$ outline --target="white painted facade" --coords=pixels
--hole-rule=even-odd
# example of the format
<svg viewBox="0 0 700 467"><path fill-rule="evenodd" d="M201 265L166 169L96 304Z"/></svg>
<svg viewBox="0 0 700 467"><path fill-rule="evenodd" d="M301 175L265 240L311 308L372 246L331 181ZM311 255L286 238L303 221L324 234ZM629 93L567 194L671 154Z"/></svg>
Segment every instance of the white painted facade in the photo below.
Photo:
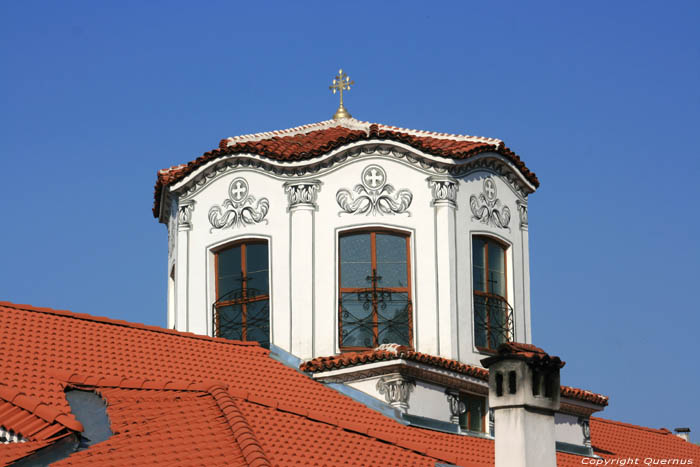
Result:
<svg viewBox="0 0 700 467"><path fill-rule="evenodd" d="M256 238L268 240L270 271L270 342L302 359L338 354L338 238L345 231L361 228L386 228L410 234L410 247L413 349L475 365L485 356L474 345L471 236L486 235L507 244L507 299L513 309L515 341L531 343L527 214L527 195L535 190L516 167L499 153L486 153L461 161L428 155L402 143L383 140L355 142L309 161L277 162L251 154L238 154L215 159L166 189L161 201L161 220L169 229L168 328L213 336L212 306L216 299L214 251L235 241ZM222 204L245 184L254 200L246 204L254 210L244 221L225 228L216 228L209 214L218 207L219 221L227 208ZM380 206L366 214L344 212L343 207L365 194L387 196L396 202L395 208ZM496 223L488 207L483 222L469 204L472 198L481 207L480 195L486 195L502 216ZM364 188L361 194L352 190L358 185ZM347 124L358 125L349 118Z"/></svg>

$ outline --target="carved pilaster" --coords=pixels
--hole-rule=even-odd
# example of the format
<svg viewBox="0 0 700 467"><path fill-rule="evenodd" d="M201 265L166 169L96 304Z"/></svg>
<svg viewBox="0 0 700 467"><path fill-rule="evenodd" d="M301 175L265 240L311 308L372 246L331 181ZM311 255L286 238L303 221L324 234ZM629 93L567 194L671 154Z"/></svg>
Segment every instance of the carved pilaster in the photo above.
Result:
<svg viewBox="0 0 700 467"><path fill-rule="evenodd" d="M445 392L448 402L451 415L449 420L453 423L458 424L460 415L466 411L466 405L460 400L459 393L455 391L447 389Z"/></svg>
<svg viewBox="0 0 700 467"><path fill-rule="evenodd" d="M380 394L384 395L385 399L390 405L399 409L405 412L409 407L408 401L410 394L415 386L415 382L406 378L401 375L393 375L391 376L382 377L377 383L377 389Z"/></svg>
<svg viewBox="0 0 700 467"><path fill-rule="evenodd" d="M432 204L435 205L445 204L456 208L456 197L459 186L457 181L451 178L443 177L430 177L428 180L432 193Z"/></svg>
<svg viewBox="0 0 700 467"><path fill-rule="evenodd" d="M186 201L181 201L178 207L178 230L183 231L192 230L192 224L191 219L195 204L195 200L188 200Z"/></svg>
<svg viewBox="0 0 700 467"><path fill-rule="evenodd" d="M521 230L528 230L528 208L527 203L517 200L517 206L520 219L520 226Z"/></svg>
<svg viewBox="0 0 700 467"><path fill-rule="evenodd" d="M288 198L288 207L290 210L298 207L306 206L316 208L317 196L321 186L321 182L317 180L306 180L308 181L291 182L287 182L283 185Z"/></svg>

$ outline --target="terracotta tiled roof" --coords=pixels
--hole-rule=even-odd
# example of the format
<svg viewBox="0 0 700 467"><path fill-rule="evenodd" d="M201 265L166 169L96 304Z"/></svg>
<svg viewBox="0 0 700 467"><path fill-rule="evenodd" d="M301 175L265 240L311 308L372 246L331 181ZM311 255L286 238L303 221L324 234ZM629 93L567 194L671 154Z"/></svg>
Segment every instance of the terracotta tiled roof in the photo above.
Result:
<svg viewBox="0 0 700 467"><path fill-rule="evenodd" d="M349 352L327 357L318 357L302 363L300 367L302 371L313 373L343 368L373 362L403 359L422 363L442 368L484 380L488 380L488 370L456 361L414 351L407 347L400 346L393 349L384 349L380 348L373 350L357 352Z"/></svg>
<svg viewBox="0 0 700 467"><path fill-rule="evenodd" d="M640 459L636 464L630 462L625 465L643 465L645 459L653 459L647 465L684 465L679 462L684 460L686 465L691 465L687 460L691 460L693 465L697 465L700 460L700 446L683 440L666 429L653 429L609 420L595 417L591 417L590 425L593 448L598 455L606 459ZM582 466L580 458L573 456L562 457L558 456L558 467L578 467ZM677 463L668 462L660 463L661 459L680 459ZM652 464L653 460L657 461Z"/></svg>
<svg viewBox="0 0 700 467"><path fill-rule="evenodd" d="M276 361L260 346L206 337L62 311L3 303L0 308L0 351L4 364L0 366L0 381L65 413L69 410L63 391L66 386L95 389L107 402L107 411L114 434L107 440L71 455L57 465L120 465L124 464L211 465L302 465L317 464L336 465L381 464L433 466L438 462L469 466L493 466L493 440L449 434L403 425ZM592 425L594 445L615 455L626 452L615 444L628 442L614 438L627 435L627 428L606 427L603 435L597 435L598 423ZM650 438L629 434L630 443L654 443L656 438L667 440L667 434L650 430ZM580 457L558 453L559 465L580 465ZM667 444L666 456L679 452L676 444ZM17 451L0 446L0 459L9 459L4 453ZM700 462L700 448L690 448L691 455Z"/></svg>
<svg viewBox="0 0 700 467"><path fill-rule="evenodd" d="M349 367L366 363L401 359L415 361L442 368L484 380L488 380L488 370L449 359L416 352L407 347L400 346L390 349L378 348L378 349L360 352L350 352L327 357L318 357L301 364L300 369L306 372L315 373ZM589 402L607 407L609 398L603 395L580 389L567 386L561 386L561 396ZM534 354L534 349L538 349L542 354L547 355L544 351L532 345L526 344L519 344L522 350Z"/></svg>
<svg viewBox="0 0 700 467"><path fill-rule="evenodd" d="M539 181L534 173L528 169L518 156L497 139L412 130L360 121L353 119L345 119L338 121L331 120L284 130L247 135L221 140L218 148L207 152L191 162L158 171L155 188L153 213L155 218L159 216L161 195L163 188L180 180L208 162L224 156L239 154L254 154L271 160L287 162L305 160L321 156L343 146L357 141L382 140L399 142L429 154L452 159L466 159L485 152L494 152L502 155L512 163L533 186L539 186Z"/></svg>
<svg viewBox="0 0 700 467"><path fill-rule="evenodd" d="M5 444L0 444L0 466L10 465L16 461L24 458L57 441L58 439L50 438L45 440L37 441L21 442Z"/></svg>
<svg viewBox="0 0 700 467"><path fill-rule="evenodd" d="M590 402L597 405L606 406L608 405L609 397L586 390L568 386L561 386L561 396L564 397Z"/></svg>
<svg viewBox="0 0 700 467"><path fill-rule="evenodd" d="M65 434L69 432L82 432L83 428L81 423L76 420L73 415L68 412L49 405L34 397L28 396L18 389L0 384L0 423L6 430L10 430L29 440L36 441L46 440L60 434Z"/></svg>

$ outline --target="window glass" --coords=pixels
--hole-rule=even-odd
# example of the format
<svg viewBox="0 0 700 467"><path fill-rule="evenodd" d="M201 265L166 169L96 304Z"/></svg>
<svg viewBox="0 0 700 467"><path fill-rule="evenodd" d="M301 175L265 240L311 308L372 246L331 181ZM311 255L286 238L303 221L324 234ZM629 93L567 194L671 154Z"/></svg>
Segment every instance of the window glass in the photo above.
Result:
<svg viewBox="0 0 700 467"><path fill-rule="evenodd" d="M484 251L485 251L485 241L479 237L473 237L473 284L474 290L486 292L486 275Z"/></svg>
<svg viewBox="0 0 700 467"><path fill-rule="evenodd" d="M242 270L241 265L241 247L237 246L225 250L218 253L218 298L222 297L228 293L241 287Z"/></svg>
<svg viewBox="0 0 700 467"><path fill-rule="evenodd" d="M485 398L474 395L462 393L460 396L460 400L464 405L466 410L459 418L460 427L466 430L480 432L484 432L484 425Z"/></svg>
<svg viewBox="0 0 700 467"><path fill-rule="evenodd" d="M411 319L412 309L409 285L408 236L384 231L363 231L340 236L339 242L340 268L340 302L339 306L340 320L340 349L373 348L386 343L393 343L410 346L412 338L411 329Z"/></svg>
<svg viewBox="0 0 700 467"><path fill-rule="evenodd" d="M269 292L268 277L268 253L267 244L257 243L247 245L246 252L246 256L247 286L252 289L256 289L257 293L266 294Z"/></svg>
<svg viewBox="0 0 700 467"><path fill-rule="evenodd" d="M506 293L505 288L505 251L502 246L495 242L489 240L488 245L488 291L493 294L505 297Z"/></svg>
<svg viewBox="0 0 700 467"><path fill-rule="evenodd" d="M215 336L238 340L258 341L263 347L269 347L269 283L268 248L267 243L256 241L239 243L216 254L217 273L217 300L214 304Z"/></svg>
<svg viewBox="0 0 700 467"><path fill-rule="evenodd" d="M512 321L512 309L507 301L506 262L506 249L502 244L489 238L476 236L472 239L473 265L474 341L477 348L495 350L503 343L509 340L513 336Z"/></svg>
<svg viewBox="0 0 700 467"><path fill-rule="evenodd" d="M372 275L371 249L370 237L370 233L359 233L340 237L341 287L367 287L369 282L366 278Z"/></svg>
<svg viewBox="0 0 700 467"><path fill-rule="evenodd" d="M377 275L381 277L380 284L381 287L407 287L407 263L406 238L402 236L376 233L376 253Z"/></svg>

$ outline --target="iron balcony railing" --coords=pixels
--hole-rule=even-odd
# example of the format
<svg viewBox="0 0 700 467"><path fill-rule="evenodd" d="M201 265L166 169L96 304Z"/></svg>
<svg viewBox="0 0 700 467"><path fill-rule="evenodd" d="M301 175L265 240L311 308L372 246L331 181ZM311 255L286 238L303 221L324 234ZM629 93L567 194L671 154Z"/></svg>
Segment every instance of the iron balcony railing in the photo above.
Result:
<svg viewBox="0 0 700 467"><path fill-rule="evenodd" d="M212 306L214 329L215 336L236 340L258 341L264 348L269 348L269 294L254 288L245 287L230 291L220 297Z"/></svg>
<svg viewBox="0 0 700 467"><path fill-rule="evenodd" d="M402 345L411 346L412 338L412 304L407 292L397 291L390 289L373 287L349 292L342 292L339 302L341 333L341 348L374 348L382 344L394 343Z"/></svg>
<svg viewBox="0 0 700 467"><path fill-rule="evenodd" d="M495 350L503 343L512 341L514 336L513 309L503 297L484 293L480 293L474 292L474 299L475 342L477 347L489 350Z"/></svg>

